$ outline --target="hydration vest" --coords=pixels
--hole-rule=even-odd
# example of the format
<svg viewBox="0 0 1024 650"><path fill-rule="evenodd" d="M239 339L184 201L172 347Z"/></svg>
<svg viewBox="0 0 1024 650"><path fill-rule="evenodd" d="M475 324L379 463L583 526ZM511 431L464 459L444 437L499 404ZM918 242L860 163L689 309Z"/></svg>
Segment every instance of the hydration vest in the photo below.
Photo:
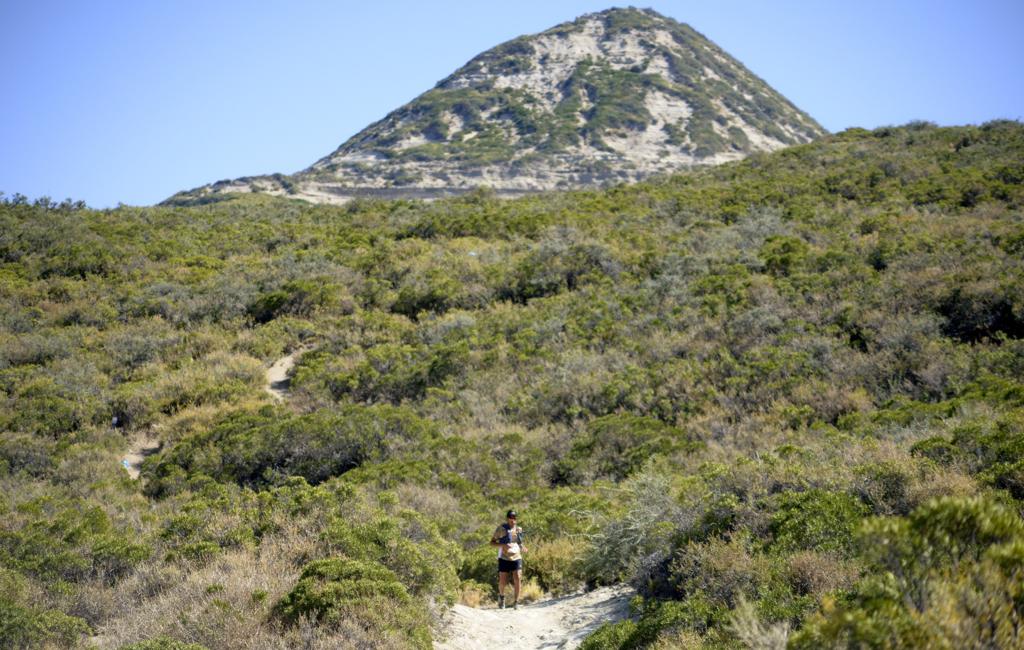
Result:
<svg viewBox="0 0 1024 650"><path fill-rule="evenodd" d="M496 540L502 544L506 544L515 543L521 546L522 542L522 527L516 526L514 532L507 523L503 523L500 527L505 530L505 534ZM502 557L502 551L499 547L498 552L498 557L505 559L513 559L513 558ZM513 541L513 534L515 538ZM517 556L515 559L519 559Z"/></svg>

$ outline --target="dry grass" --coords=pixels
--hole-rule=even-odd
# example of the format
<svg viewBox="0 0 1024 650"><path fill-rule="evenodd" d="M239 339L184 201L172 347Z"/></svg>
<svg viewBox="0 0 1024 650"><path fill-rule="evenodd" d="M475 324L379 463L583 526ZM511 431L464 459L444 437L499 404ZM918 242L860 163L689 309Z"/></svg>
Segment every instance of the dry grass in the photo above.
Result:
<svg viewBox="0 0 1024 650"><path fill-rule="evenodd" d="M112 648L162 635L220 650L254 650L259 648L314 647L336 647L336 633L301 625L291 629L280 629L270 616L272 606L295 584L300 568L297 559L311 552L317 541L300 528L293 527L263 541L257 549L243 549L224 553L202 567L159 564L146 565L103 595L99 583L84 590L76 608L78 613L99 624L99 635L93 640L99 649Z"/></svg>
<svg viewBox="0 0 1024 650"><path fill-rule="evenodd" d="M528 566L528 571L536 575L545 588L556 596L576 591L583 586L581 559L581 544L566 538L559 538L555 540L537 542L531 548Z"/></svg>
<svg viewBox="0 0 1024 650"><path fill-rule="evenodd" d="M837 589L850 589L859 576L858 568L831 555L810 551L798 551L788 558L789 583L798 594L812 594L818 596Z"/></svg>
<svg viewBox="0 0 1024 650"><path fill-rule="evenodd" d="M475 608L492 604L494 601L492 597L493 589L486 585L473 581L465 581L460 588L459 593L459 602L460 604Z"/></svg>
<svg viewBox="0 0 1024 650"><path fill-rule="evenodd" d="M770 625L762 622L756 613L755 606L741 597L737 606L732 615L729 626L731 630L746 648L753 650L785 650L790 632L789 623L787 622Z"/></svg>
<svg viewBox="0 0 1024 650"><path fill-rule="evenodd" d="M752 593L757 583L758 574L764 570L759 559L751 555L743 538L738 536L728 541L715 537L703 543L691 543L679 550L671 564L671 573L678 582L675 588L687 592L701 590L713 598L731 605L741 599L744 593Z"/></svg>
<svg viewBox="0 0 1024 650"><path fill-rule="evenodd" d="M534 578L522 580L519 599L520 603L529 603L537 601L544 597L544 591L538 582Z"/></svg>
<svg viewBox="0 0 1024 650"><path fill-rule="evenodd" d="M651 650L700 650L706 647L700 634L694 631L684 629L681 629L666 633L661 634L655 642L650 646Z"/></svg>
<svg viewBox="0 0 1024 650"><path fill-rule="evenodd" d="M912 483L908 488L908 500L916 507L934 498L949 496L973 496L977 494L978 488L977 482L972 478L954 469L942 467L934 469L926 473L918 480Z"/></svg>

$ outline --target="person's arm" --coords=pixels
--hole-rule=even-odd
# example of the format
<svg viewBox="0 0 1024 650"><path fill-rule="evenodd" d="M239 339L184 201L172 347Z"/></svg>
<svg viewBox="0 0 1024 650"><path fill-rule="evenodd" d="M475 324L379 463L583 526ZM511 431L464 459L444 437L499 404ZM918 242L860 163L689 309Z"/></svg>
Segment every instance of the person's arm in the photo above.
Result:
<svg viewBox="0 0 1024 650"><path fill-rule="evenodd" d="M491 546L500 546L503 554L507 551L507 545L499 541L502 531L503 530L499 527L492 536L490 543Z"/></svg>

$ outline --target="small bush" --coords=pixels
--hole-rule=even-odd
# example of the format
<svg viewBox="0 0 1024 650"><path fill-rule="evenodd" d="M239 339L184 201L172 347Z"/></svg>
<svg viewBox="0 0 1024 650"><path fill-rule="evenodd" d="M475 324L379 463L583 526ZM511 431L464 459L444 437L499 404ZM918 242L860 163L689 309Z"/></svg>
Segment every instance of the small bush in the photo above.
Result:
<svg viewBox="0 0 1024 650"><path fill-rule="evenodd" d="M571 449L558 463L555 470L558 480L575 483L604 478L620 481L639 469L653 457L683 450L692 450L698 446L681 430L650 417L616 414L595 419L588 423L586 432L574 441Z"/></svg>
<svg viewBox="0 0 1024 650"><path fill-rule="evenodd" d="M676 595L684 598L689 594L704 593L715 602L721 602L733 609L743 596L752 596L759 579L768 578L758 575L764 567L758 567L746 548L743 539L738 536L729 542L714 538L705 543L691 543L677 551L670 565L670 580L674 583Z"/></svg>
<svg viewBox="0 0 1024 650"><path fill-rule="evenodd" d="M848 590L857 578L857 567L832 555L810 551L798 551L787 559L788 581L794 592L799 595L813 594L818 596L837 590Z"/></svg>
<svg viewBox="0 0 1024 650"><path fill-rule="evenodd" d="M377 629L380 634L402 636L413 648L431 648L430 635L425 608L412 600L407 589L393 572L377 563L335 558L313 561L304 567L298 583L276 606L275 611L287 624L296 625L302 617L317 620L321 625L336 626L349 617L356 618L364 624Z"/></svg>
<svg viewBox="0 0 1024 650"><path fill-rule="evenodd" d="M533 542L529 547L529 556L525 564L525 575L536 580L542 589L556 596L576 591L585 584L585 576L583 571L581 555L586 551L586 545L563 537L549 542Z"/></svg>
<svg viewBox="0 0 1024 650"><path fill-rule="evenodd" d="M316 309L334 306L343 300L350 300L338 286L322 281L301 279L288 282L280 289L263 294L247 308L247 313L256 323L263 324L285 314L301 317L310 316Z"/></svg>
<svg viewBox="0 0 1024 650"><path fill-rule="evenodd" d="M459 595L458 602L469 607L477 608L483 605L493 602L494 590L493 585L484 584L471 580L463 580L459 588Z"/></svg>
<svg viewBox="0 0 1024 650"><path fill-rule="evenodd" d="M16 573L0 566L0 646L14 650L26 650L58 644L67 647L74 646L82 636L90 633L90 629L85 620L68 615L58 610L39 608L30 604L27 598L27 581Z"/></svg>
<svg viewBox="0 0 1024 650"><path fill-rule="evenodd" d="M910 450L912 455L924 457L934 461L943 465L951 465L960 455L960 451L957 447L941 436L934 436L915 443Z"/></svg>
<svg viewBox="0 0 1024 650"><path fill-rule="evenodd" d="M860 522L871 510L850 494L813 489L806 492L788 492L780 495L776 512L771 521L770 530L772 535L771 548L784 552L803 550L846 553L853 547L853 534Z"/></svg>

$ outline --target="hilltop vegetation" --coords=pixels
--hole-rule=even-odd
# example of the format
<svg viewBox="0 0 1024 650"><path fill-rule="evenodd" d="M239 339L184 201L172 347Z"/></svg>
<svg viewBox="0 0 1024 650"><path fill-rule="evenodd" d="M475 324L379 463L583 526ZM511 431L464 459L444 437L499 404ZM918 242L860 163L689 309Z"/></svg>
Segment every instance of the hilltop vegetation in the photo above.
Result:
<svg viewBox="0 0 1024 650"><path fill-rule="evenodd" d="M3 648L86 647L189 650L254 647L429 647L439 613L459 598L488 598L493 592L493 550L485 544L502 511L517 506L529 541L526 579L555 595L586 585L630 581L639 591L633 620L606 625L588 640L587 648L695 647L1011 647L1021 642L1024 589L1024 125L994 121L978 127L939 128L923 123L869 131L854 129L775 153L637 185L498 201L485 191L437 203L357 201L340 208L256 195L224 197L205 206L90 210L76 203L0 201L0 636ZM287 404L276 404L261 390L266 363L303 345ZM131 439L146 432L163 442L134 483L118 464Z"/></svg>

